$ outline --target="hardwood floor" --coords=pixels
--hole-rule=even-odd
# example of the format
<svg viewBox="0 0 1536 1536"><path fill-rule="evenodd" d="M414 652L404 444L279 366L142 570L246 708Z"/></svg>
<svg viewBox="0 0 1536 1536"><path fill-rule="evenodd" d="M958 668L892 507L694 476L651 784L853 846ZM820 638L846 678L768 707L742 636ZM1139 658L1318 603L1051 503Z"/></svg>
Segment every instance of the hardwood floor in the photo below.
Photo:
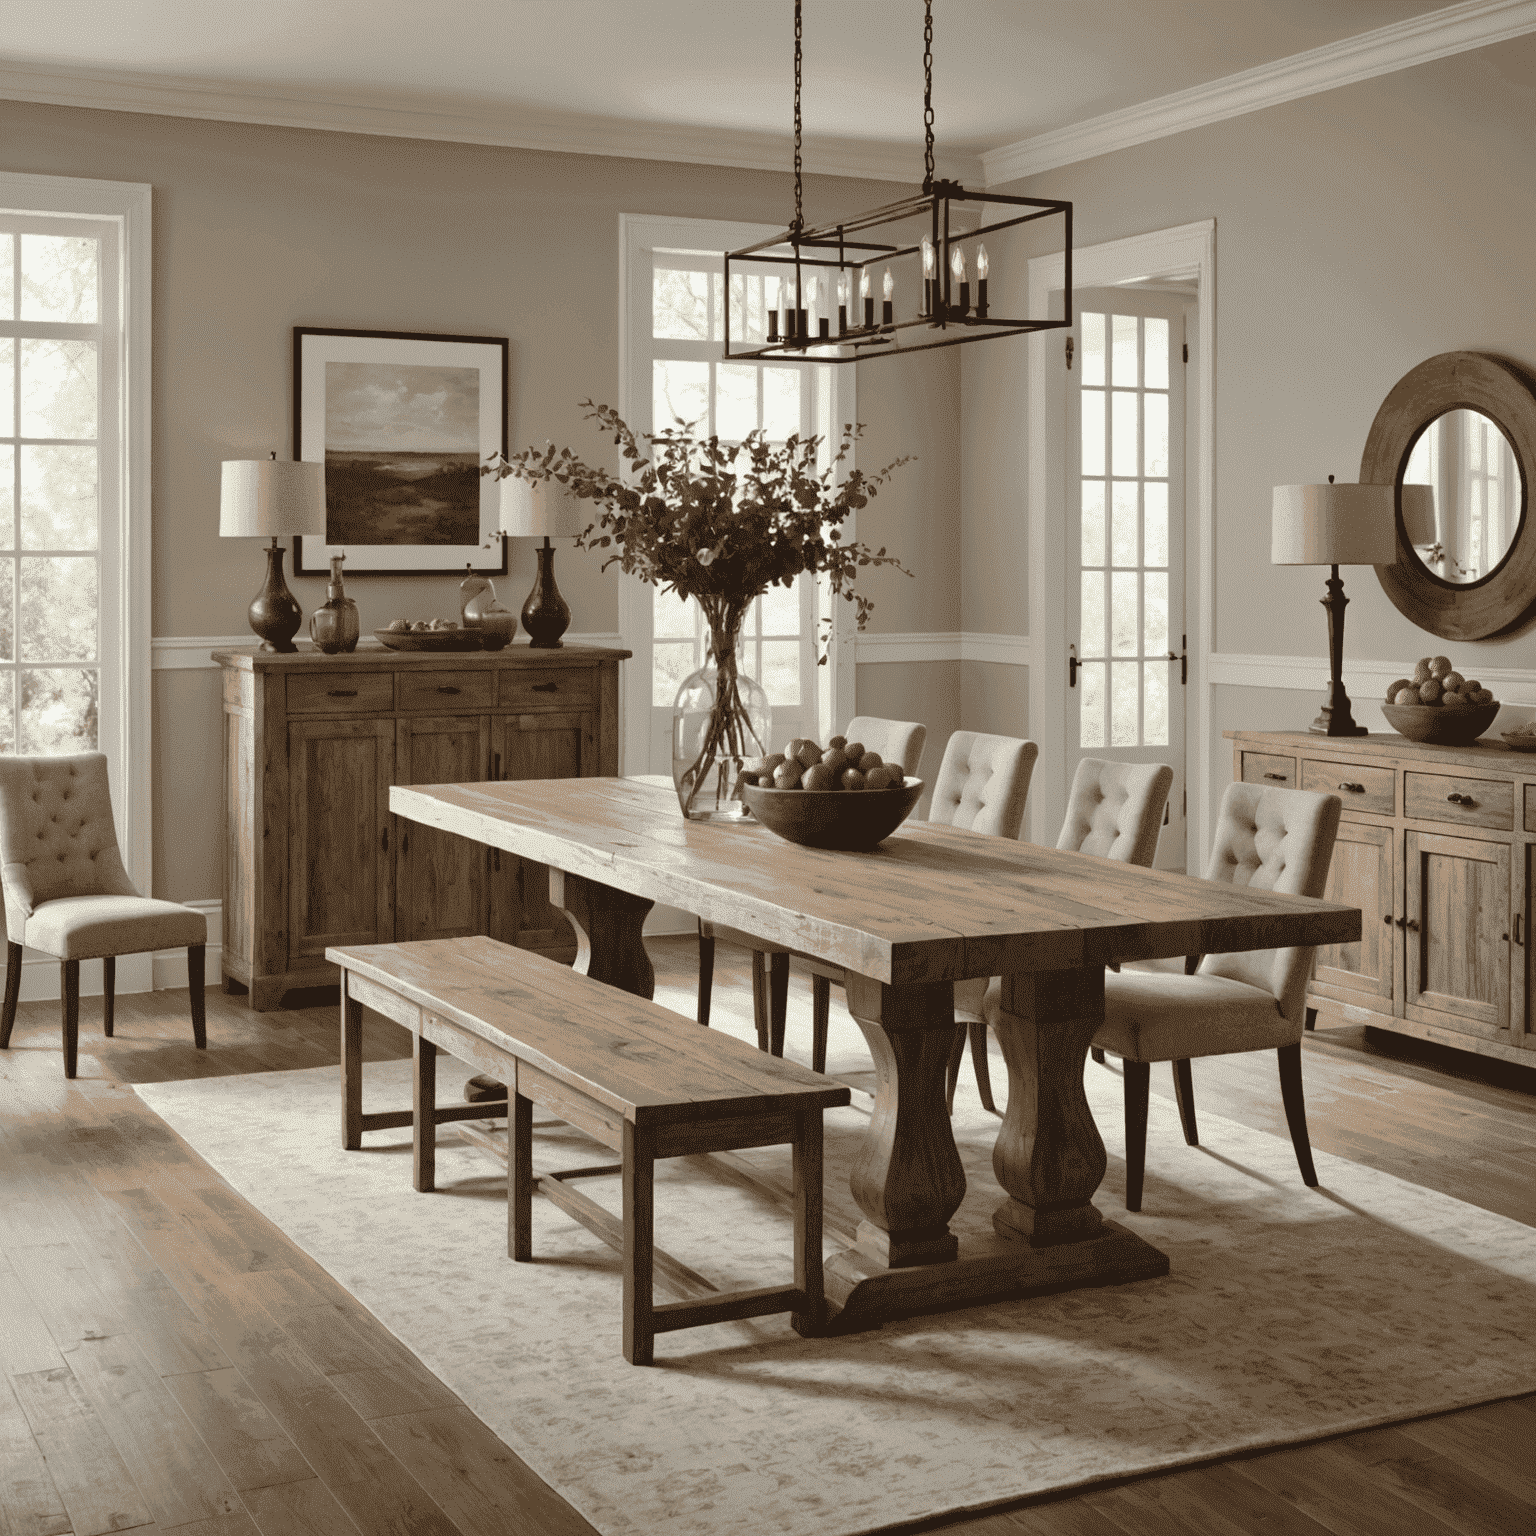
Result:
<svg viewBox="0 0 1536 1536"><path fill-rule="evenodd" d="M434 1536L572 1535L592 1530L344 1290L232 1190L140 1103L132 1083L337 1064L338 1034L334 1003L254 1016L241 1001L210 991L207 1052L194 1051L185 992L120 997L113 1041L100 1039L100 1001L82 1003L80 1077L62 1079L58 1004L22 1004L11 1048L0 1062L0 1536L89 1536L128 1529L191 1536L349 1536L353 1531ZM1532 1397L922 1527L991 1536L1172 1536L1176 1533L1334 1533L1338 1536L1482 1536L1536 1528L1536 1397ZM1353 1028L1309 1035L1303 1053L1313 1145L1536 1226L1536 1073ZM1201 1108L1286 1136L1272 1058L1257 1055L1198 1062L1194 1081ZM691 986L696 950L691 938L653 943L657 976ZM409 1035L374 1019L364 1036L367 1059L409 1055ZM746 955L720 947L715 988L748 989ZM789 1030L809 1034L810 997L796 980ZM1155 1070L1152 1090L1172 1098L1171 1075Z"/></svg>

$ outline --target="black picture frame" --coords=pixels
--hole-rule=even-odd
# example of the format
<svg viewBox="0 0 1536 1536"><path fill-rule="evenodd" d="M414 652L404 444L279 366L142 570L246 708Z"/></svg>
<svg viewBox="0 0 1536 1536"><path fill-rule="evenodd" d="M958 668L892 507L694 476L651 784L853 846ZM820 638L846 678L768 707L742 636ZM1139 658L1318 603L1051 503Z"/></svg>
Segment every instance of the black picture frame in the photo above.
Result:
<svg viewBox="0 0 1536 1536"><path fill-rule="evenodd" d="M454 461L436 469L466 499L467 446L451 451L421 450L408 419L392 421L383 415L353 428L345 450L328 443L328 388L328 363L359 370L360 380L375 369L386 382L401 369L432 369L448 377L474 369L473 423L464 419L471 405L463 400L454 429L473 427L478 518L476 543L412 542L405 539L331 542L315 538L294 537L294 575L324 575L332 554L347 554L346 575L439 575L461 572L467 564L487 576L507 574L506 542L499 535L499 482L479 475L479 465L494 453L508 454L509 338L382 330L297 326L293 328L293 458L326 463L328 494L334 477L345 486L360 472L393 470L395 466L366 462L413 453L428 470L400 476L392 488L397 495L430 470L433 455ZM365 497L354 493L342 504L352 525L370 516ZM434 514L403 503L393 509L395 517L423 521ZM381 518L393 510L382 502L376 509ZM336 462L342 453L358 463ZM458 511L461 523L467 510L461 501Z"/></svg>

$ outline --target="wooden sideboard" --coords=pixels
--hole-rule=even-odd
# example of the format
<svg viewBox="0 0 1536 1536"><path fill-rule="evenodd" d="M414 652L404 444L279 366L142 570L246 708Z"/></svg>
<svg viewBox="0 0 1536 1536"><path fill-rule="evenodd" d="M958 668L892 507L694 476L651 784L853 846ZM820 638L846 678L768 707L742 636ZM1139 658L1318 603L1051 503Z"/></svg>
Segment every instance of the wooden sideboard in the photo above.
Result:
<svg viewBox="0 0 1536 1536"><path fill-rule="evenodd" d="M390 786L612 775L618 770L618 665L628 651L578 646L536 650L519 644L495 653L405 653L376 648L343 655L226 650L212 653L223 669L225 816L222 967L225 980L246 986L254 1009L277 1009L286 990L335 984L337 972L324 958L326 947L483 934L568 959L575 954L570 925L549 904L543 867L392 816Z"/></svg>
<svg viewBox="0 0 1536 1536"><path fill-rule="evenodd" d="M1417 744L1393 733L1350 738L1238 731L1225 733L1233 743L1235 779L1338 794L1345 805L1325 897L1363 910L1362 941L1319 950L1308 1000L1319 1022L1373 1025L1525 1065L1536 1065L1530 925L1536 898L1536 755L1518 754L1496 741L1458 749Z"/></svg>

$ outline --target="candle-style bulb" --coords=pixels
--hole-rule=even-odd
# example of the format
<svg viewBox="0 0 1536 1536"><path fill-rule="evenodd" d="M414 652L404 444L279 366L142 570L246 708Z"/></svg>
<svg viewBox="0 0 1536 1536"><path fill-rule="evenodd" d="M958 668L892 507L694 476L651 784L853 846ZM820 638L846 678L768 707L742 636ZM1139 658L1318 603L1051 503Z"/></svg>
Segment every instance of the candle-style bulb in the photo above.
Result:
<svg viewBox="0 0 1536 1536"><path fill-rule="evenodd" d="M845 271L840 271L837 280L837 297L839 305L846 305L849 297L849 274Z"/></svg>
<svg viewBox="0 0 1536 1536"><path fill-rule="evenodd" d="M884 273L882 283L882 297L885 302L891 302L894 294L894 279L888 266Z"/></svg>
<svg viewBox="0 0 1536 1536"><path fill-rule="evenodd" d="M871 297L872 287L870 274L867 268L860 271L859 294L861 299L867 299Z"/></svg>
<svg viewBox="0 0 1536 1536"><path fill-rule="evenodd" d="M952 249L951 256L951 270L954 281L965 282L967 278L965 256L963 250L957 246Z"/></svg>
<svg viewBox="0 0 1536 1536"><path fill-rule="evenodd" d="M989 260L984 245L979 245L976 260L976 268L978 279L984 281L989 278Z"/></svg>
<svg viewBox="0 0 1536 1536"><path fill-rule="evenodd" d="M930 279L934 276L935 268L935 256L933 243L929 237L924 236L921 241L922 265L923 274L926 279Z"/></svg>

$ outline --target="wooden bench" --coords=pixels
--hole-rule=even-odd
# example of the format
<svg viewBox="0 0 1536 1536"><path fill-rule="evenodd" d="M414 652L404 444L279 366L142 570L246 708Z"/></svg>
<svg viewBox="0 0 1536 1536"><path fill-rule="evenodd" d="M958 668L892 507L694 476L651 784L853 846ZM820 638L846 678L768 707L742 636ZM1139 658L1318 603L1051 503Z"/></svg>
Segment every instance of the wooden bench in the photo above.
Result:
<svg viewBox="0 0 1536 1536"><path fill-rule="evenodd" d="M414 1187L433 1189L436 1124L497 1113L494 1104L435 1108L435 1060L439 1048L506 1083L511 1097L508 1142L508 1252L515 1261L532 1259L531 1198L535 1187L624 1256L623 1353L632 1364L651 1364L655 1333L787 1311L797 1332L815 1331L825 1320L822 1266L822 1115L825 1108L849 1103L848 1088L531 952L479 937L327 949L325 957L340 968L344 1146L357 1148L363 1130L412 1123ZM722 1293L653 1245L653 1184L655 1159L788 1143L793 1147L794 1285ZM413 1034L413 1111L363 1115L361 1105L361 1008L368 1007L408 1028ZM621 1163L534 1178L531 1169L532 1108L536 1103L621 1155ZM622 1221L568 1184L577 1177L622 1173ZM653 1303L654 1272L686 1280L696 1293L679 1303Z"/></svg>

